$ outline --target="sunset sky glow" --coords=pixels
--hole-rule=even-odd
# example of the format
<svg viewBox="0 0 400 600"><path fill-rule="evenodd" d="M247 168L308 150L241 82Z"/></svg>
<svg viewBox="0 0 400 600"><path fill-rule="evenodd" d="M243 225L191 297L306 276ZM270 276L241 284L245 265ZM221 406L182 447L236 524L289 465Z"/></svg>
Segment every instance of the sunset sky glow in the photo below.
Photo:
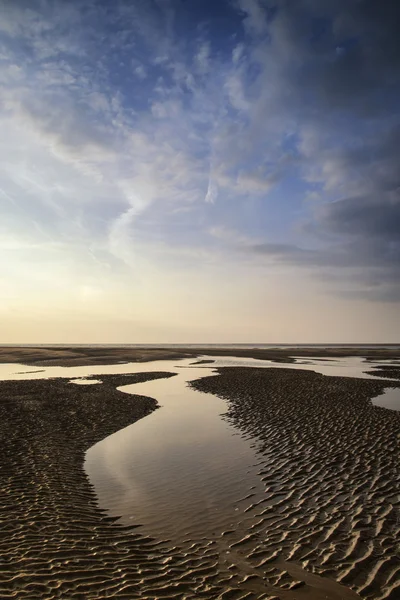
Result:
<svg viewBox="0 0 400 600"><path fill-rule="evenodd" d="M397 1L347 0L117 0L110 2L95 0L5 0L0 7L0 295L1 343L355 342L400 342L400 56L400 5Z"/></svg>

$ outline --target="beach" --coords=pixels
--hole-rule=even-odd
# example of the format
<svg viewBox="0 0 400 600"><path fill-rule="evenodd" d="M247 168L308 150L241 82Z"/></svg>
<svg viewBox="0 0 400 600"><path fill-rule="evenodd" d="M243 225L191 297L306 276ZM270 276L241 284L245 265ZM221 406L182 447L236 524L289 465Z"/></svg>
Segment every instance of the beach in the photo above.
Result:
<svg viewBox="0 0 400 600"><path fill-rule="evenodd" d="M2 443L1 552L0 598L41 599L68 598L191 598L312 600L395 599L400 596L400 496L400 412L374 406L370 400L389 387L400 387L399 367L378 369L388 376L383 381L324 376L307 370L242 368L220 368L217 376L205 377L190 384L199 391L213 394L227 401L224 417L241 435L258 441L259 476L265 488L264 499L255 503L250 489L243 511L249 523L248 532L239 538L235 529L224 531L222 546L209 539L194 540L189 550L145 535L133 520L131 527L122 526L98 507L96 495L83 469L85 452L98 441L150 414L158 407L157 399L119 392L117 386L172 376L163 369L163 359L217 355L243 356L287 362L294 353L289 350L230 350L174 348L145 349L63 348L1 348L0 359L3 363L16 362L34 367L116 364L125 361L160 360L158 372L120 375L96 375L103 385L73 386L65 379L0 382L0 426ZM399 352L392 349L358 350L370 360L399 358ZM295 351L295 356L316 356L315 349ZM338 348L336 356L355 356L356 351ZM336 355L333 350L320 351L321 357Z"/></svg>
<svg viewBox="0 0 400 600"><path fill-rule="evenodd" d="M285 557L287 561L304 562L313 573L332 578L357 590L362 598L397 598L400 592L399 571L400 567L399 552L400 503L399 488L400 413L374 407L368 398L381 391L381 383L355 379L327 377L302 371L236 369L221 369L219 377L206 378L194 383L197 388L229 399L227 418L242 431L263 441L262 478L266 485L266 498L261 504L248 508L257 514L257 525L242 547L250 546L248 557L255 562L259 559Z"/></svg>
<svg viewBox="0 0 400 600"><path fill-rule="evenodd" d="M327 347L312 345L308 346L281 346L262 348L257 346L251 347L244 345L235 346L231 345L221 346L170 345L156 347L149 344L141 347L117 346L47 346L0 346L0 363L10 363L15 362L29 365L48 366L58 365L63 366L93 365L100 364L115 364L119 362L144 362L154 360L162 360L175 359L202 355L243 357L284 362L293 362L293 356L303 357L336 358L354 356L360 356L368 360L382 360L398 359L400 355L400 350L397 345L379 346L354 346L348 345Z"/></svg>

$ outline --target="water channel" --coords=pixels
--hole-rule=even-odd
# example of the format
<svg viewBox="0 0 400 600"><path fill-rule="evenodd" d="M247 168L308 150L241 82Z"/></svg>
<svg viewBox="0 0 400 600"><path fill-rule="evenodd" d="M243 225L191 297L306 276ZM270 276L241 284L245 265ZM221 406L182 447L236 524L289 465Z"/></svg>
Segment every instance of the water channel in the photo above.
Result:
<svg viewBox="0 0 400 600"><path fill-rule="evenodd" d="M373 369L387 362L371 363L357 357L335 359L297 358L295 363L282 363L244 358L204 356L213 364L196 364L196 359L175 360L78 367L46 367L35 369L19 365L0 365L0 379L32 379L62 377L70 379L72 384L101 385L101 380L85 379L95 375L161 371L175 372L175 377L120 387L123 392L148 396L156 399L161 407L150 415L108 437L88 450L84 467L96 491L99 506L107 510L108 514L120 518L120 522L127 525L140 524L146 533L162 539L182 543L198 538L220 539L222 533L234 527L236 531L247 531L246 507L262 499L264 491L258 472L257 442L244 437L222 417L227 407L226 402L212 395L199 392L188 386L188 382L206 376L215 375L217 367L247 367L307 369L327 375L377 379ZM400 411L400 388L389 388L380 397L373 399L374 404Z"/></svg>

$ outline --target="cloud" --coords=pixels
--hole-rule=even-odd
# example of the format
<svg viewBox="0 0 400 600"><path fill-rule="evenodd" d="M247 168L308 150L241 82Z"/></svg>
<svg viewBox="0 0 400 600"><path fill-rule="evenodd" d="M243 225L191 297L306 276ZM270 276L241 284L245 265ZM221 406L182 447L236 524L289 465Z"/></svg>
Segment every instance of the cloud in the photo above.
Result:
<svg viewBox="0 0 400 600"><path fill-rule="evenodd" d="M44 2L8 3L0 27L0 181L3 216L0 233L6 246L11 232L17 246L28 253L31 247L52 248L59 242L66 257L76 260L75 248L86 248L88 273L98 259L97 267L136 274L147 271L150 279L165 267L165 279L190 268L197 273L203 265L218 262L223 270L240 260L289 273L297 269L305 279L314 274L330 293L380 300L399 299L399 219L400 125L398 113L400 46L397 31L399 3L350 0L299 0L295 2L259 0L233 0L218 7L218 34L206 7L200 20L179 3L158 0L153 2Z"/></svg>
<svg viewBox="0 0 400 600"><path fill-rule="evenodd" d="M217 186L210 181L209 182L205 198L205 202L213 204L216 200L217 199L218 191Z"/></svg>
<svg viewBox="0 0 400 600"><path fill-rule="evenodd" d="M387 194L378 197L374 196L347 198L325 205L320 212L320 223L321 227L336 234L359 237L370 240L374 238L382 240L388 243L400 243L400 197Z"/></svg>
<svg viewBox="0 0 400 600"><path fill-rule="evenodd" d="M147 72L146 68L142 65L139 65L134 68L134 72L139 78L140 79L145 79L147 76Z"/></svg>
<svg viewBox="0 0 400 600"><path fill-rule="evenodd" d="M266 173L264 169L258 168L257 170L248 172L242 171L239 172L236 183L240 191L249 194L268 193L279 180L282 176L277 172L275 172L270 174Z"/></svg>
<svg viewBox="0 0 400 600"><path fill-rule="evenodd" d="M391 1L381 5L369 0L362 2L301 0L295 3L277 2L272 10L269 2L238 2L251 43L247 45L245 57L234 73L235 90L246 90L246 104L233 101L232 106L246 114L240 137L240 146L249 153L257 149L261 151L266 170L260 164L255 168L241 171L235 177L253 195L262 190L276 192L276 182L282 181L281 194L293 195L293 187L286 192L288 181L297 179L297 190L303 186L305 200L311 195L320 202L321 206L297 205L298 225L289 220L292 226L278 236L279 241L250 245L252 253L283 265L295 265L325 278L327 270L335 273L337 292L342 293L351 286L359 286L358 294L373 299L399 299L399 225L399 118L395 100L400 92L400 44L396 26L400 13L399 3ZM224 158L241 154L232 142L233 136L225 136L232 148ZM278 157L285 154L291 159L281 165ZM277 237L271 229L264 234L266 239ZM231 183L232 177L226 177L225 183ZM300 243L292 242L301 236Z"/></svg>
<svg viewBox="0 0 400 600"><path fill-rule="evenodd" d="M78 5L70 12L66 28L59 39L62 20L51 17L51 7L45 2L26 12L20 9L10 10L7 14L7 35L17 39L23 49L22 36L34 51L30 58L18 56L15 43L5 38L8 66L3 72L2 118L1 181L4 192L16 208L15 215L11 215L7 225L29 228L34 218L39 220L44 231L74 240L101 235L101 243L124 262L130 252L121 253L115 240L122 227L126 246L136 238L127 231L134 228L137 216L147 210L152 203L164 203L172 209L204 198L208 178L197 155L198 146L186 138L187 130L195 132L189 113L182 110L180 79L163 87L169 98L156 102L158 92L154 91L153 114L166 120L165 124L156 125L138 103L142 114L139 120L135 103L127 102L128 88L111 85L109 66L102 55L95 67L88 57L98 56L102 28L110 22L100 20L104 6L99 5L99 14L92 28L84 19ZM119 11L112 12L109 19L118 26L120 17L135 16L134 23L148 27L156 39L157 19L131 10L122 2ZM132 50L127 40L118 39L119 60L123 60ZM71 36L80 43L69 52L64 52L60 39L66 47ZM144 80L149 66L142 64L136 67L135 75ZM26 222L17 214L21 206L25 207ZM87 8L92 16L93 4Z"/></svg>
<svg viewBox="0 0 400 600"><path fill-rule="evenodd" d="M265 8L267 4L266 2L261 2L258 0L237 0L237 5L239 9L245 16L243 20L244 27L248 33L258 36L267 33L267 16Z"/></svg>
<svg viewBox="0 0 400 600"><path fill-rule="evenodd" d="M210 43L207 41L202 43L197 54L196 53L195 60L197 63L200 74L205 74L209 71L210 67L210 58L211 50Z"/></svg>
<svg viewBox="0 0 400 600"><path fill-rule="evenodd" d="M326 279L328 271L341 275L341 294L349 294L351 288L353 296L366 297L371 300L396 302L400 300L400 200L391 198L365 198L355 197L327 204L317 210L317 218L311 223L320 236L324 234L324 246L318 245L318 240L308 238L308 247L291 244L271 243L262 243L245 246L245 250L280 263L314 270L320 278ZM355 283L358 287L354 290Z"/></svg>

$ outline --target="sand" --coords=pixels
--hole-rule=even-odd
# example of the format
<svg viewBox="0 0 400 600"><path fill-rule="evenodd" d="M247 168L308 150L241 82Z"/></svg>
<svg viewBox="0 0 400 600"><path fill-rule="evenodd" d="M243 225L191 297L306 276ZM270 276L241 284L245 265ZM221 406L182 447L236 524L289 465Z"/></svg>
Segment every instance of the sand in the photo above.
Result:
<svg viewBox="0 0 400 600"><path fill-rule="evenodd" d="M135 348L79 347L51 347L47 348L43 347L20 347L4 346L0 348L0 363L22 363L26 365L49 366L81 366L103 364L116 364L120 362L139 362L165 359L182 358L191 355L182 350Z"/></svg>
<svg viewBox="0 0 400 600"><path fill-rule="evenodd" d="M220 376L201 379L193 384L198 390L219 395L230 402L226 418L247 435L262 440L260 474L266 486L265 500L256 505L249 504L248 510L253 511L256 525L241 547L245 559L255 566L269 557L275 557L278 565L281 561L300 564L312 573L331 578L350 587L363 598L400 598L400 412L373 406L369 399L381 393L384 387L393 383L325 376L311 372L271 369L219 369Z"/></svg>
<svg viewBox="0 0 400 600"><path fill-rule="evenodd" d="M400 367L398 366L394 366L386 365L379 368L375 368L374 370L369 373L375 376L386 378L395 379L399 379L400 381Z"/></svg>
<svg viewBox="0 0 400 600"><path fill-rule="evenodd" d="M228 399L226 418L243 434L260 441L260 475L265 485L265 500L253 506L250 491L245 515L250 516L248 534L238 540L234 530L224 532L227 553L222 557L210 540L195 541L189 552L141 535L141 529L121 527L97 507L95 495L82 468L85 451L96 442L157 409L156 400L117 392L117 386L159 377L171 376L167 373L97 376L104 384L78 387L63 380L0 382L1 481L0 598L54 599L137 598L210 598L305 600L398 599L400 595L399 487L400 475L400 413L373 406L370 399L396 383L323 376L312 372L281 369L221 368L219 377L207 377L193 384L196 388ZM112 353L117 363L124 352L75 355L74 348L64 361L101 361ZM30 352L30 365L45 360L61 361L52 348L45 356L41 351ZM18 353L13 349L13 362Z"/></svg>
<svg viewBox="0 0 400 600"><path fill-rule="evenodd" d="M400 351L394 347L362 348L337 347L328 349L312 347L308 348L272 348L264 349L199 347L153 348L146 347L140 348L121 348L96 346L86 347L26 347L0 346L0 363L11 363L16 362L28 365L47 366L79 366L105 364L116 364L120 362L141 362L155 360L195 357L200 355L245 357L280 362L293 362L293 356L310 357L338 357L361 356L369 360L376 360L396 358L400 357Z"/></svg>

